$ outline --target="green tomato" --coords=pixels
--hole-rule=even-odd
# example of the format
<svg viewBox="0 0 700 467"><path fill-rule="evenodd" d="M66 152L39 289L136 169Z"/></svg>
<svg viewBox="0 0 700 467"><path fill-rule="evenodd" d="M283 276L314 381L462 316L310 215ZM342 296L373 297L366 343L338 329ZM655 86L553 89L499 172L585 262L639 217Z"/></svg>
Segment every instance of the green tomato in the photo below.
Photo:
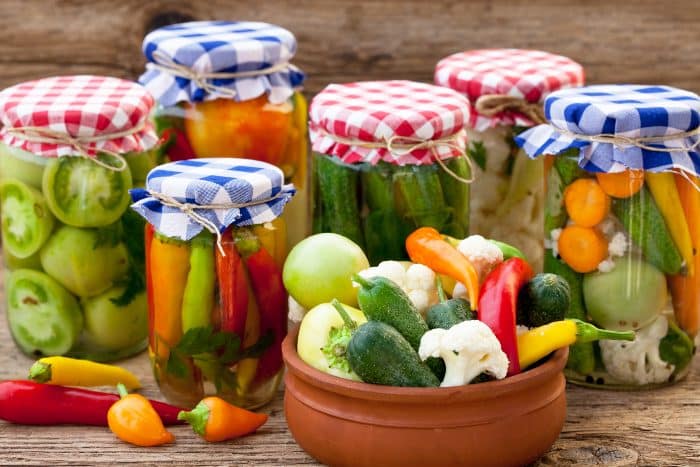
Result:
<svg viewBox="0 0 700 467"><path fill-rule="evenodd" d="M4 144L0 144L0 178L12 178L39 190L42 188L42 179L44 170L49 160L48 158L38 156L18 148L10 146Z"/></svg>
<svg viewBox="0 0 700 467"><path fill-rule="evenodd" d="M297 343L297 351L300 358L306 363L322 372L343 378L361 381L359 377L353 372L348 372L335 368L331 368L321 349L325 347L328 342L330 332L333 327L340 328L345 324L337 311L329 302L317 306L308 311L301 322ZM358 309L345 305L345 309L351 317L359 326L367 321L365 315Z"/></svg>
<svg viewBox="0 0 700 467"><path fill-rule="evenodd" d="M598 272L584 275L583 284L583 294L587 311L592 320L601 327L612 330L636 330L644 327L653 321L662 310L666 303L667 297L666 279L663 273L650 264L638 258L631 256L627 256L617 260L612 271L604 273Z"/></svg>
<svg viewBox="0 0 700 467"><path fill-rule="evenodd" d="M82 297L93 296L103 292L112 286L114 282L126 274L129 264L127 250L123 242L115 245L105 244L100 245L100 235L97 229L84 229L66 226L57 229L41 250L40 255L43 270L55 279L71 292Z"/></svg>
<svg viewBox="0 0 700 467"><path fill-rule="evenodd" d="M147 300L145 291L139 294L126 306L116 306L111 300L121 296L124 291L124 287L116 286L99 295L82 301L84 316L84 328L85 338L88 343L108 351L116 351L134 346L145 340L148 332L147 315Z"/></svg>
<svg viewBox="0 0 700 467"><path fill-rule="evenodd" d="M341 302L353 306L357 306L357 289L353 286L351 278L354 274L369 267L369 263L367 257L359 246L345 237L331 233L321 233L309 237L303 240L294 247L289 254L283 269L283 278L284 284L290 295L305 308L310 309L322 303L329 303L335 298Z"/></svg>

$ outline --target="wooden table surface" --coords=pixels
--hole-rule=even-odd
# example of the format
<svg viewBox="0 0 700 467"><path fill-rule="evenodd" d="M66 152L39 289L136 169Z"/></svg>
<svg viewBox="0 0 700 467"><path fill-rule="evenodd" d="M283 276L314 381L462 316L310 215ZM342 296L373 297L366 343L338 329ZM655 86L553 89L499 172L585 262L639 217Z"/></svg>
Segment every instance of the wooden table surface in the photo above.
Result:
<svg viewBox="0 0 700 467"><path fill-rule="evenodd" d="M627 393L591 390L572 386L568 388L568 417L561 436L549 452L535 465L540 466L585 465L625 466L630 465L700 465L700 423L700 392L696 387L700 374L699 359L688 378L674 387L653 391ZM0 421L0 464L25 465L107 464L126 463L141 465L167 464L172 465L268 465L285 466L316 463L295 442L286 427L281 390L274 401L261 410L271 415L269 421L257 434L227 443L207 444L194 435L187 426L171 428L177 438L175 444L156 448L139 448L128 445L116 439L107 428L70 426L56 427L17 426ZM0 379L25 378L32 361L15 348L6 325L3 298L0 314ZM140 377L144 384L143 394L154 399L161 398L150 371L146 355L142 354L120 363Z"/></svg>

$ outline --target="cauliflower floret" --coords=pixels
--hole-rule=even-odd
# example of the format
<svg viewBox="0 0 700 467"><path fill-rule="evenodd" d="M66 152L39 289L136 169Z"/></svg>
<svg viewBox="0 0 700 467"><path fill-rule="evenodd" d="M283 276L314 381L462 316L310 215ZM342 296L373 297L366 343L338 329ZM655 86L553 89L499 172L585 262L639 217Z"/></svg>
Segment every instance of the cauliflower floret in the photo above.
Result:
<svg viewBox="0 0 700 467"><path fill-rule="evenodd" d="M604 273L610 272L614 269L615 265L615 263L611 258L607 258L599 263L597 267L598 271Z"/></svg>
<svg viewBox="0 0 700 467"><path fill-rule="evenodd" d="M411 301L422 315L426 313L428 308L439 301L436 284L436 274L429 268L420 264L409 264L407 269L402 263L395 261L384 261L375 267L371 267L359 272L359 275L365 278L370 278L379 276L387 278L398 285L408 296Z"/></svg>
<svg viewBox="0 0 700 467"><path fill-rule="evenodd" d="M305 315L307 311L303 306L293 299L291 295L288 298L288 316L289 320L295 323L301 322Z"/></svg>
<svg viewBox="0 0 700 467"><path fill-rule="evenodd" d="M623 341L601 340L600 344L602 359L608 373L622 383L635 384L641 385L667 382L676 367L661 359L659 352L660 341L665 337L668 331L668 320L664 315L660 315L649 325L637 331L635 340L631 342Z"/></svg>
<svg viewBox="0 0 700 467"><path fill-rule="evenodd" d="M465 286L461 282L457 282L453 290L452 295L453 298L457 298L468 299L468 292Z"/></svg>
<svg viewBox="0 0 700 467"><path fill-rule="evenodd" d="M479 277L479 282L483 281L488 274L492 270L503 261L503 254L499 247L482 236L478 235L472 235L460 241L457 248L471 263L474 267Z"/></svg>
<svg viewBox="0 0 700 467"><path fill-rule="evenodd" d="M561 227L550 231L550 239L545 239L545 248L551 249L554 257L558 257L558 240L562 231Z"/></svg>
<svg viewBox="0 0 700 467"><path fill-rule="evenodd" d="M438 328L428 331L422 336L419 348L419 355L423 361L430 357L440 357L444 360L446 367L445 376L440 387L457 386L468 384L480 374L485 372L498 379L504 379L507 373L509 362L507 357L501 348L500 343L490 328L482 322L477 320L468 320L455 325L448 330Z"/></svg>
<svg viewBox="0 0 700 467"><path fill-rule="evenodd" d="M611 257L615 256L620 257L624 256L628 248L628 242L626 237L623 232L616 232L612 237L608 245L608 252Z"/></svg>
<svg viewBox="0 0 700 467"><path fill-rule="evenodd" d="M516 325L516 335L519 336L529 331L530 329L529 327L522 325Z"/></svg>

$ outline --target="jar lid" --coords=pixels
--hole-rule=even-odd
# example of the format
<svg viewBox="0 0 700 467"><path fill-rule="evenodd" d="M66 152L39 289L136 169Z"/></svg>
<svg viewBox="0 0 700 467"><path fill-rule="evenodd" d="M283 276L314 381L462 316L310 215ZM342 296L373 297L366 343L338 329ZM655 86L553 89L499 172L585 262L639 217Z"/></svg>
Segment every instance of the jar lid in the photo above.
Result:
<svg viewBox="0 0 700 467"><path fill-rule="evenodd" d="M296 51L297 45L294 35L285 28L260 22L198 21L166 26L152 31L144 38L142 49L147 60L146 71L139 79L163 106L169 107L181 102L198 102L224 98L240 101L253 99L267 93L270 103L281 103L287 100L304 81L304 74L296 67L289 63Z"/></svg>
<svg viewBox="0 0 700 467"><path fill-rule="evenodd" d="M139 84L117 78L85 75L53 77L21 83L5 89L0 94L0 121L3 127L0 131L0 138L3 143L43 157L78 155L93 157L100 152L120 154L146 151L156 145L158 138L149 119L149 114L154 104L153 97Z"/></svg>
<svg viewBox="0 0 700 467"><path fill-rule="evenodd" d="M525 103L538 103L550 93L559 89L582 86L584 82L584 71L581 65L566 57L536 50L512 49L482 49L462 52L451 55L439 61L436 67L434 80L436 84L451 88L465 95L473 105L468 126L480 131L499 125L531 126L537 123L525 112L520 112L516 106L497 107L480 105L478 112L476 104L478 99L483 96L507 96L519 99Z"/></svg>
<svg viewBox="0 0 700 467"><path fill-rule="evenodd" d="M544 154L559 154L570 149L577 149L579 153L579 165L590 172L616 172L628 169L643 169L653 171L662 171L676 168L698 175L700 171L700 155L697 150L700 143L700 96L691 92L667 86L643 85L597 85L554 92L545 99L545 114L550 123L534 127L516 137L516 141L531 158Z"/></svg>
<svg viewBox="0 0 700 467"><path fill-rule="evenodd" d="M412 165L431 164L435 161L464 155L467 136L463 128L468 116L468 100L453 90L432 85L408 81L373 81L330 85L314 97L310 105L310 136L314 152L335 156L347 163L368 162L372 164L382 161L400 165Z"/></svg>
<svg viewBox="0 0 700 467"><path fill-rule="evenodd" d="M161 165L150 171L147 177L145 189L131 189L130 193L134 202L131 207L164 235L188 241L205 229L219 236L229 225L246 226L271 222L279 216L296 191L292 184L285 185L283 172L274 165L254 160L231 158L205 158L173 162Z"/></svg>

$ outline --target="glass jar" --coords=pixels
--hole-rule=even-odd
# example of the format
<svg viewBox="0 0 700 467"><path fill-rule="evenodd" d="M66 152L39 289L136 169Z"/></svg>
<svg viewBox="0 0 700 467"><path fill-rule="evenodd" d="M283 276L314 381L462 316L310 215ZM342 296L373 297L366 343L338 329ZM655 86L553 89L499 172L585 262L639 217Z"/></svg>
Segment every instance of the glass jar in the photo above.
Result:
<svg viewBox="0 0 700 467"><path fill-rule="evenodd" d="M157 167L149 176L146 191L134 190L134 209L148 220L145 239L149 318L149 352L154 374L161 391L168 400L184 407L192 407L205 396L216 395L238 406L252 408L262 406L274 397L283 373L281 343L287 332L288 297L282 282L282 267L287 253L285 221L279 216L294 192L293 186L282 186L283 172L271 165L243 159L201 159L205 166L186 165L187 160ZM201 217L191 216L182 203L211 205L209 197L213 190L220 190L217 199L221 216L215 215L210 207L197 208L197 213L214 221L207 228ZM214 226L219 238L207 230ZM192 197L186 200L181 197L186 191ZM274 197L268 200L266 191ZM253 190L242 190L245 185ZM243 203L245 208L234 208Z"/></svg>
<svg viewBox="0 0 700 467"><path fill-rule="evenodd" d="M329 85L313 99L310 110L311 139L314 151L313 162L313 228L314 232L334 232L348 237L364 249L372 265L382 261L408 259L404 244L406 237L418 227L429 226L454 237L464 238L469 230L469 184L471 180L471 164L465 154L466 136L463 127L468 111L468 103L464 97L451 90L430 85L405 81L380 81Z"/></svg>
<svg viewBox="0 0 700 467"><path fill-rule="evenodd" d="M697 139L696 127L700 113L700 97L688 92L662 86L588 86L572 92L559 91L548 96L546 103L554 108L548 118L567 122L570 129L562 130L552 125L543 125L523 134L520 141L531 156L545 154L546 189L544 270L564 277L570 284L571 302L568 317L586 320L606 329L637 331L633 342L604 340L594 343L578 343L571 346L566 374L571 382L590 386L629 389L662 386L679 380L687 374L695 351L694 341L700 321L700 216L700 181L693 165L700 161L700 156L692 147ZM611 115L636 128L623 128L625 139L619 139L616 133L600 136ZM663 123L670 126L659 134L659 114L664 114ZM574 110L591 107L589 116ZM666 135L690 134L673 139Z"/></svg>
<svg viewBox="0 0 700 467"><path fill-rule="evenodd" d="M443 58L436 66L435 83L463 93L471 102L470 117L466 125L470 145L468 151L476 167L471 195L471 233L500 240L518 247L526 256L536 271L542 270L543 168L541 160L530 160L515 144L514 137L524 129L543 122L540 102L549 93L558 89L583 85L583 67L568 58L539 51L515 49L487 49L462 52Z"/></svg>
<svg viewBox="0 0 700 467"><path fill-rule="evenodd" d="M72 95L99 87L124 89L122 100L116 91L109 106L116 100L135 121L146 121L152 100L140 86L116 78L82 77L51 78L19 85L0 92L0 101L4 104L2 140L0 144L0 201L6 301L9 328L18 347L29 356L63 355L100 361L117 360L142 351L147 345L147 307L143 247L144 220L128 209L130 188L144 181L147 172L154 166L157 153L155 132L147 124L140 130L121 129L129 134L130 142L112 140L98 129L91 129L106 151L93 156L71 154L88 148L63 142L67 133L56 132L63 122L68 126L76 112L82 114L83 121L89 121L100 99L99 95L92 96L92 108L86 107L84 101L70 100ZM51 132L45 133L23 129L17 122L33 122L36 128L41 121L42 107L36 105L28 115L25 103L32 102L50 88L54 88L56 101L50 104L54 119Z"/></svg>
<svg viewBox="0 0 700 467"><path fill-rule="evenodd" d="M160 106L155 115L156 126L166 140L167 153L171 161L199 157L241 157L271 163L283 170L286 182L295 184L298 194L285 211L285 220L288 226L290 248L310 233L309 161L306 99L298 90L304 79L303 73L288 63L296 52L296 40L288 30L270 24L245 22L201 21L168 26L151 32L144 40L144 52L149 62L147 72L139 79L158 99ZM205 54L210 65L210 70L190 69L201 66ZM209 44L216 37L225 39L213 50ZM204 84L195 84L196 73L203 73Z"/></svg>

